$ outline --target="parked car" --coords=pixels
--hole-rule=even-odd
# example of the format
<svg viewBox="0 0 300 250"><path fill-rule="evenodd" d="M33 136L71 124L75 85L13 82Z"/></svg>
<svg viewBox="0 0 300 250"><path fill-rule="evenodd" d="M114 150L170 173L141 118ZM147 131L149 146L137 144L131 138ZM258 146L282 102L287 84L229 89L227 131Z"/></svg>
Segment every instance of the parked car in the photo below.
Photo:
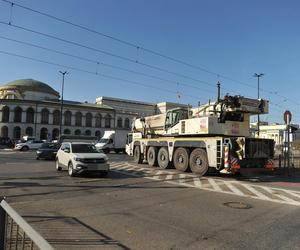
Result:
<svg viewBox="0 0 300 250"><path fill-rule="evenodd" d="M108 158L105 154L98 151L94 144L90 143L78 142L64 142L61 146L57 153L56 158L56 170L59 171L63 169L69 170L68 171L69 176L74 176L79 174L91 172L96 173L100 173L103 175L107 175L109 170Z"/></svg>
<svg viewBox="0 0 300 250"><path fill-rule="evenodd" d="M58 149L59 151L60 145L61 144L55 143L50 142L48 143L43 143L40 148L36 151L36 160L43 159L55 160Z"/></svg>
<svg viewBox="0 0 300 250"><path fill-rule="evenodd" d="M15 146L15 149L18 150L22 151L26 151L30 149L37 149L41 147L44 142L44 141L33 140L29 140L29 141L17 143Z"/></svg>
<svg viewBox="0 0 300 250"><path fill-rule="evenodd" d="M8 147L12 147L13 143L11 139L8 137L0 137L0 147L3 148Z"/></svg>

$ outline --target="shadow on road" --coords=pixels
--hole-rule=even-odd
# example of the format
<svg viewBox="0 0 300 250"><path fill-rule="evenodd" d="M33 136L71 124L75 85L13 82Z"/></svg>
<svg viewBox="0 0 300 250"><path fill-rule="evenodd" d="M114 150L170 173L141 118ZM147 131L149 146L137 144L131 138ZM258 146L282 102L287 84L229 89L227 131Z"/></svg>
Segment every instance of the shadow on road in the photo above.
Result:
<svg viewBox="0 0 300 250"><path fill-rule="evenodd" d="M49 243L55 248L72 249L76 247L80 246L80 249L97 249L101 246L107 246L125 250L130 249L119 241L113 239L107 235L94 228L75 217L61 216L41 216L43 215L35 216L31 215L27 215L22 217L27 220L33 227L37 229L40 234L44 236Z"/></svg>

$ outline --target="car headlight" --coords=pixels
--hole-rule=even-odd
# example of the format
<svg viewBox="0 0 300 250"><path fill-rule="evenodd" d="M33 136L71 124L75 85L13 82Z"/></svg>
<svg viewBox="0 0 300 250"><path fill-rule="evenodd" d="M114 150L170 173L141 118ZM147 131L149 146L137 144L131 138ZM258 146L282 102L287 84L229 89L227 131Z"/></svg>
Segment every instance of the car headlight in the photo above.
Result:
<svg viewBox="0 0 300 250"><path fill-rule="evenodd" d="M36 153L39 154L42 152L38 150L37 149Z"/></svg>
<svg viewBox="0 0 300 250"><path fill-rule="evenodd" d="M76 157L72 158L76 161L81 161L82 159L83 158Z"/></svg>

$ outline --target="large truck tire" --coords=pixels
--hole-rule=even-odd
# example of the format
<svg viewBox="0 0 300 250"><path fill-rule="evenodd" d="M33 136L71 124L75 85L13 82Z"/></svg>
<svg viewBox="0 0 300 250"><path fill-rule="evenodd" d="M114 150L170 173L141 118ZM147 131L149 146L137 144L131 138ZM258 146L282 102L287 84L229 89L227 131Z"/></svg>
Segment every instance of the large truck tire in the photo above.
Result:
<svg viewBox="0 0 300 250"><path fill-rule="evenodd" d="M134 156L134 162L139 164L142 163L143 159L140 149L140 146L135 146L134 149L133 158Z"/></svg>
<svg viewBox="0 0 300 250"><path fill-rule="evenodd" d="M175 150L173 158L173 162L176 169L180 171L185 172L189 170L189 150L185 148L180 147Z"/></svg>
<svg viewBox="0 0 300 250"><path fill-rule="evenodd" d="M166 169L170 167L171 165L171 161L170 163L168 149L167 147L161 147L158 152L158 157L157 155L158 163L159 168L164 169Z"/></svg>
<svg viewBox="0 0 300 250"><path fill-rule="evenodd" d="M153 146L149 147L148 151L147 152L147 157L148 165L152 167L155 166L157 166L157 151L158 151L156 147L151 147Z"/></svg>
<svg viewBox="0 0 300 250"><path fill-rule="evenodd" d="M208 160L206 151L200 148L195 148L190 155L189 163L190 165L191 171L194 173L202 176L206 174L209 168Z"/></svg>

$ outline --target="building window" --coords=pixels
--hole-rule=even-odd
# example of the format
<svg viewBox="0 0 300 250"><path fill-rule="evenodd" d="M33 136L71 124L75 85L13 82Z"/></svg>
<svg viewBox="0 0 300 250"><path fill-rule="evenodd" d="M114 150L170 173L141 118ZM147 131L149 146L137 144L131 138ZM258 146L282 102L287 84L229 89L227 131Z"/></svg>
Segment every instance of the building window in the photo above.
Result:
<svg viewBox="0 0 300 250"><path fill-rule="evenodd" d="M28 136L33 136L33 128L31 127L27 127L25 131L25 134Z"/></svg>
<svg viewBox="0 0 300 250"><path fill-rule="evenodd" d="M52 140L57 140L59 137L59 129L58 128L54 128L52 132Z"/></svg>
<svg viewBox="0 0 300 250"><path fill-rule="evenodd" d="M65 117L63 118L65 118L64 125L69 126L71 126L71 122L72 114L70 111L66 111L64 114Z"/></svg>
<svg viewBox="0 0 300 250"><path fill-rule="evenodd" d="M86 125L85 123L86 127L92 127L92 114L91 113L87 113L86 116Z"/></svg>
<svg viewBox="0 0 300 250"><path fill-rule="evenodd" d="M99 140L101 136L101 131L97 130L95 133L95 135Z"/></svg>
<svg viewBox="0 0 300 250"><path fill-rule="evenodd" d="M68 129L64 129L64 132L62 132L66 135L70 135L71 133L72 132Z"/></svg>
<svg viewBox="0 0 300 250"><path fill-rule="evenodd" d="M124 127L128 129L130 128L130 122L129 118L126 118L125 120Z"/></svg>
<svg viewBox="0 0 300 250"><path fill-rule="evenodd" d="M105 128L111 128L111 117L108 113L105 117Z"/></svg>
<svg viewBox="0 0 300 250"><path fill-rule="evenodd" d="M30 107L29 107L26 112L26 123L34 123L34 109Z"/></svg>
<svg viewBox="0 0 300 250"><path fill-rule="evenodd" d="M117 126L118 128L122 128L123 124L123 121L121 117L120 116L117 120Z"/></svg>
<svg viewBox="0 0 300 250"><path fill-rule="evenodd" d="M14 110L14 122L21 122L22 120L22 108L18 107L17 106Z"/></svg>
<svg viewBox="0 0 300 250"><path fill-rule="evenodd" d="M48 138L48 129L46 128L41 128L40 133L40 140L47 140Z"/></svg>
<svg viewBox="0 0 300 250"><path fill-rule="evenodd" d="M45 108L41 111L41 124L49 124L49 110Z"/></svg>
<svg viewBox="0 0 300 250"><path fill-rule="evenodd" d="M10 112L9 107L6 106L2 108L2 122L9 122L9 116Z"/></svg>
<svg viewBox="0 0 300 250"><path fill-rule="evenodd" d="M79 129L75 130L75 133L73 134L77 135L81 135L81 131Z"/></svg>
<svg viewBox="0 0 300 250"><path fill-rule="evenodd" d="M53 113L53 125L60 125L60 111L59 110L55 110Z"/></svg>
<svg viewBox="0 0 300 250"><path fill-rule="evenodd" d="M85 135L90 136L91 136L91 131L90 130L86 130L85 133Z"/></svg>
<svg viewBox="0 0 300 250"><path fill-rule="evenodd" d="M101 124L102 118L101 114L97 114L95 118L96 119L95 123L95 127L100 128L101 128Z"/></svg>
<svg viewBox="0 0 300 250"><path fill-rule="evenodd" d="M77 112L75 115L75 126L82 126L82 113L81 112Z"/></svg>
<svg viewBox="0 0 300 250"><path fill-rule="evenodd" d="M21 128L19 127L15 127L13 131L13 138L16 139L20 139L21 137Z"/></svg>
<svg viewBox="0 0 300 250"><path fill-rule="evenodd" d="M1 129L1 137L8 137L8 127L7 126L3 126Z"/></svg>

